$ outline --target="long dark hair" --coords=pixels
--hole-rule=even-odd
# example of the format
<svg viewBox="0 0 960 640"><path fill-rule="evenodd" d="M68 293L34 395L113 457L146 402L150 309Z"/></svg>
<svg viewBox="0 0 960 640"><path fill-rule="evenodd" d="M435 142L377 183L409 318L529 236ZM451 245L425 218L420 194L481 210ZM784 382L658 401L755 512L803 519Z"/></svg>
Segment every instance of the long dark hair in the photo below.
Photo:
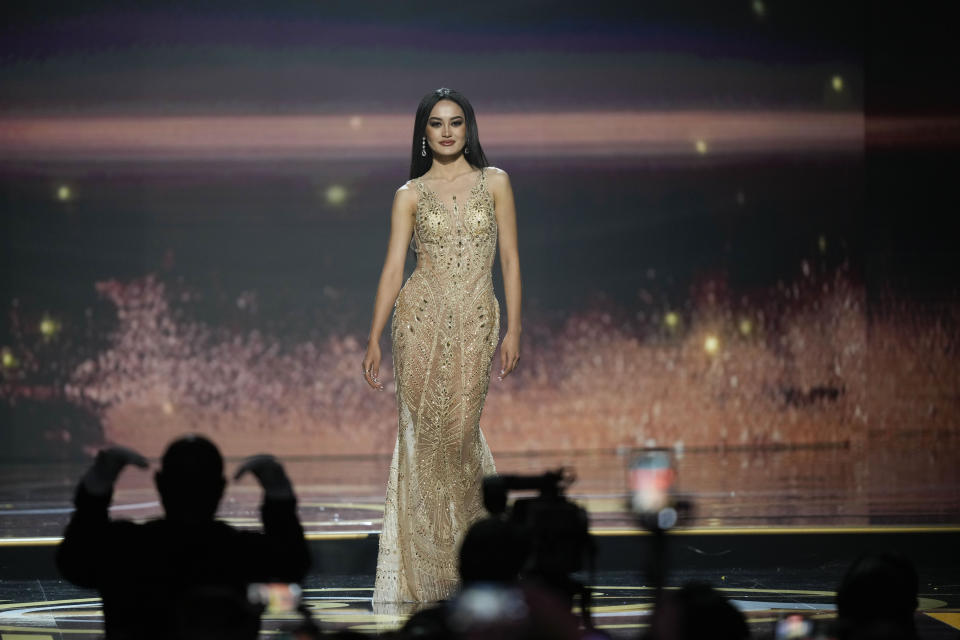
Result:
<svg viewBox="0 0 960 640"><path fill-rule="evenodd" d="M489 166L487 159L480 144L474 110L467 98L457 91L446 88L441 88L430 92L424 96L419 105L416 112L413 136L410 170L410 179L414 179L423 175L430 169L432 162L432 152L427 145L427 156L422 155L424 136L430 113L439 100L451 100L460 106L464 114L467 129L465 151L469 151L464 155L469 164L478 169Z"/></svg>

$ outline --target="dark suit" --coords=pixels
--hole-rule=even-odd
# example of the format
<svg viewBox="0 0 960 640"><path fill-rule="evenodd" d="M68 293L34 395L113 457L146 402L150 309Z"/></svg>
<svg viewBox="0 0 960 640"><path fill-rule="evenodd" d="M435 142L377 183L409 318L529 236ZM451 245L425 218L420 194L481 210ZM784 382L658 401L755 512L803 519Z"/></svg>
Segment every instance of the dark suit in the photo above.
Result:
<svg viewBox="0 0 960 640"><path fill-rule="evenodd" d="M57 552L57 565L63 576L76 585L98 589L102 595L107 638L131 638L256 637L260 612L246 603L246 586L252 582L300 582L310 566L309 552L296 512L296 499L265 499L261 509L264 532L244 532L214 519L196 524L160 519L142 524L121 520L110 520L107 511L112 496L94 496L79 485L75 500L76 508Z"/></svg>

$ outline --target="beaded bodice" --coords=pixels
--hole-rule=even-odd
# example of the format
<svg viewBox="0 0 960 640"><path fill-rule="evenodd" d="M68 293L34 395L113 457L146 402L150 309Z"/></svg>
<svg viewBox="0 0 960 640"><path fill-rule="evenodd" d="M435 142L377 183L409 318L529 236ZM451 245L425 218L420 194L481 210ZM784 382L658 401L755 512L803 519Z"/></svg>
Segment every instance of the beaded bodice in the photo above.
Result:
<svg viewBox="0 0 960 640"><path fill-rule="evenodd" d="M451 208L443 202L437 193L418 179L416 183L419 193L415 221L416 249L418 257L417 268L443 281L469 283L484 274L489 275L496 249L497 237L497 226L493 199L486 187L485 172L481 170L476 185L471 189L465 202L461 204L454 194Z"/></svg>

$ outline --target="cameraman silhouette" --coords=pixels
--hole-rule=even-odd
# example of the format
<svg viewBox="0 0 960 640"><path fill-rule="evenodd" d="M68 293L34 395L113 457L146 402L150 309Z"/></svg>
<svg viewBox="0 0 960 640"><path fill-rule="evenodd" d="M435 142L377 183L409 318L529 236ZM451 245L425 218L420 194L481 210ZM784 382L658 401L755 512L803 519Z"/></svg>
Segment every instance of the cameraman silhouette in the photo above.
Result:
<svg viewBox="0 0 960 640"><path fill-rule="evenodd" d="M79 586L96 588L102 596L106 638L257 638L260 610L247 603L246 590L250 582L297 582L303 579L310 565L309 551L297 516L294 490L280 463L269 454L249 457L236 472L235 479L252 472L265 490L261 510L263 533L240 531L214 518L226 484L221 453L211 441L201 436L185 436L170 444L154 477L166 516L143 524L109 519L108 510L116 479L127 464L147 469L147 459L131 449L117 446L100 451L92 467L84 475L76 491L75 510L56 555L58 568L66 579Z"/></svg>

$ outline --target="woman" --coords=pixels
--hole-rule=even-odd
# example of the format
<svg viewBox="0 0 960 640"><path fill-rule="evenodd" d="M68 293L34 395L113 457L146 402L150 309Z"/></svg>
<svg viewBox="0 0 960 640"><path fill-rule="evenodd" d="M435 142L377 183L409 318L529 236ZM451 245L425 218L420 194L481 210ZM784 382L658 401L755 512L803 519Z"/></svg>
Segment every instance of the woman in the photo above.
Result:
<svg viewBox="0 0 960 640"><path fill-rule="evenodd" d="M392 206L390 239L378 288L363 371L367 384L381 391L379 337L394 306L391 333L399 418L398 438L389 473L373 602L428 602L446 598L457 586L457 545L468 527L485 514L482 501L482 478L495 472L492 456L478 425L489 382L489 370L499 337L500 307L494 295L491 270L498 241L508 310L508 329L501 345L500 381L516 368L519 358L521 284L513 194L506 172L489 166L479 141L473 109L463 94L441 88L424 97L416 112L410 178L397 192ZM418 264L401 290L405 255L411 238Z"/></svg>

